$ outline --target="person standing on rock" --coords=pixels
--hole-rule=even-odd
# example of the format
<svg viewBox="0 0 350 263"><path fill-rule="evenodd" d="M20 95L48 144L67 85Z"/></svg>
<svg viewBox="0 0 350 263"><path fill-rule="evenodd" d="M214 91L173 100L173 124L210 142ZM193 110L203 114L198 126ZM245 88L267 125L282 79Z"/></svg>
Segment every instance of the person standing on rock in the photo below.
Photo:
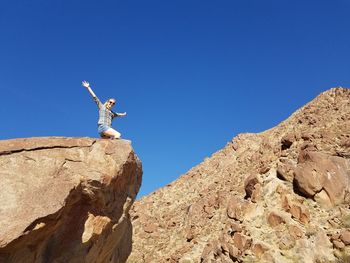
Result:
<svg viewBox="0 0 350 263"><path fill-rule="evenodd" d="M112 121L115 117L122 117L126 116L126 112L122 113L118 113L111 111L112 107L116 104L116 100L112 98L109 99L103 104L91 89L89 82L85 81L82 81L82 85L87 89L93 98L97 105L99 109L98 130L98 132L102 138L120 139L121 135L118 131L117 131L111 127Z"/></svg>

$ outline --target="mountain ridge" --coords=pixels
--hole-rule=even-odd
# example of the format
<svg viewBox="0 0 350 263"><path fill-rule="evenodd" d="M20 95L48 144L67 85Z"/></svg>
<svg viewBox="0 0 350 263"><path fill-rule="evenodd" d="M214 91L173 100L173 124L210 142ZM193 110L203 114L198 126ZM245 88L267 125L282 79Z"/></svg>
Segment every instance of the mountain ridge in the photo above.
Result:
<svg viewBox="0 0 350 263"><path fill-rule="evenodd" d="M322 93L313 100L293 113L290 117L276 126L260 133L243 133L236 136L222 149L218 151L168 185L138 200L131 211L134 233L133 251L127 262L274 262L313 262L324 260L328 262L338 262L342 258L348 258L349 248L340 237L348 235L348 228L335 223L349 216L347 188L343 188L327 178L325 171L330 170L344 182L349 182L348 161L350 150L350 90L345 88L333 88ZM313 170L317 171L316 184L301 175L313 176ZM341 199L334 200L334 196L340 195ZM338 215L334 221L334 214ZM309 235L310 231L315 234Z"/></svg>

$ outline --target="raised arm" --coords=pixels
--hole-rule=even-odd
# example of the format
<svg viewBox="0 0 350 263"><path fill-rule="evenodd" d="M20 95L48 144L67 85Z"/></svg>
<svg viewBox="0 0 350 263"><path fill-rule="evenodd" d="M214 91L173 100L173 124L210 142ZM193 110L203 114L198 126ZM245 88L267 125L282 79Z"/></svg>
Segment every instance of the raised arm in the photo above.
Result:
<svg viewBox="0 0 350 263"><path fill-rule="evenodd" d="M93 98L99 108L100 108L102 104L101 102L95 94L91 88L89 82L88 82L84 80L83 82L82 80L82 84L88 91Z"/></svg>
<svg viewBox="0 0 350 263"><path fill-rule="evenodd" d="M126 116L126 112L122 113L119 113L113 112L113 118L118 117L122 117Z"/></svg>

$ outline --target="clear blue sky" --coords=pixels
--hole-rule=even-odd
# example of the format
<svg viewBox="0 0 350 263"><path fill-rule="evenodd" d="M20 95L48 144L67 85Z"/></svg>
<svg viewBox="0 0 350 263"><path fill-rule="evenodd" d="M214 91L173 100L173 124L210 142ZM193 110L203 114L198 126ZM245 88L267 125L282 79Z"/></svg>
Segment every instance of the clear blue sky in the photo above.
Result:
<svg viewBox="0 0 350 263"><path fill-rule="evenodd" d="M70 0L0 0L0 80L1 102L0 110L1 122L0 139L40 136L82 136L97 137L97 109L88 93L80 84L83 79L88 80L101 101L113 96L119 100L115 111L128 113L128 117L115 120L112 126L122 133L123 137L133 141L133 146L143 163L144 172L143 183L139 197L169 183L219 149L240 132L260 132L274 126L323 91L335 86L350 87L350 1L346 0L210 0L137 0L133 1L105 0L94 1Z"/></svg>

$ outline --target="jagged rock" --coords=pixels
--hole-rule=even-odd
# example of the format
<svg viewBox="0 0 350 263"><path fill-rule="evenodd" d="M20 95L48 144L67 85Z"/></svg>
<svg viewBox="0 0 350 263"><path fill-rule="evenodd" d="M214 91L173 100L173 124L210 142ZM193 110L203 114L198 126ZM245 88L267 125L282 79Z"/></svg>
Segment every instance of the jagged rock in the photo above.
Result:
<svg viewBox="0 0 350 263"><path fill-rule="evenodd" d="M239 232L236 232L233 237L233 241L235 246L239 251L243 252L251 246L251 242L252 242L250 238Z"/></svg>
<svg viewBox="0 0 350 263"><path fill-rule="evenodd" d="M342 242L338 240L334 240L332 241L334 246L338 249L343 249L345 246L346 245Z"/></svg>
<svg viewBox="0 0 350 263"><path fill-rule="evenodd" d="M227 209L227 214L229 218L241 221L243 221L244 217L244 214L246 207L244 203L236 197L232 197L229 201Z"/></svg>
<svg viewBox="0 0 350 263"><path fill-rule="evenodd" d="M0 177L0 199L2 203L0 209L0 262L103 262L125 262L131 251L131 243L132 231L129 215L129 210L138 192L141 182L141 164L128 142L121 140L116 141L85 138L68 138L53 137L49 138L35 138L8 140L0 141L0 164L1 168Z"/></svg>
<svg viewBox="0 0 350 263"><path fill-rule="evenodd" d="M279 241L279 247L281 250L285 250L293 248L295 246L296 242L293 236L289 235L283 235Z"/></svg>
<svg viewBox="0 0 350 263"><path fill-rule="evenodd" d="M295 134L291 133L290 134L286 134L286 135L282 137L281 142L281 149L284 150L285 150L291 147L291 146L296 139L295 136Z"/></svg>
<svg viewBox="0 0 350 263"><path fill-rule="evenodd" d="M256 198L256 196L257 194L253 192L257 191L258 187L257 186L259 183L258 177L254 174L253 174L249 176L248 176L245 181L244 185L246 196L244 197L249 198L250 198L254 195L253 194L255 195L254 201Z"/></svg>
<svg viewBox="0 0 350 263"><path fill-rule="evenodd" d="M289 234L295 239L300 239L303 235L303 234L302 230L298 227L294 225L290 225L292 226L289 226Z"/></svg>
<svg viewBox="0 0 350 263"><path fill-rule="evenodd" d="M256 184L252 193L251 200L251 201L255 203L261 200L262 198L262 188L261 184Z"/></svg>
<svg viewBox="0 0 350 263"><path fill-rule="evenodd" d="M231 229L230 233L238 232L242 232L242 230L243 230L241 225L236 222L232 222L230 225L230 229Z"/></svg>
<svg viewBox="0 0 350 263"><path fill-rule="evenodd" d="M335 205L343 203L345 200L346 193L350 191L350 162L346 159L317 152L312 152L304 150L300 152L298 165L295 169L295 184L298 190L299 191L309 197L313 197L322 190L326 191L322 195L318 194L325 200L325 194L327 194L331 204ZM323 203L329 203L327 200Z"/></svg>
<svg viewBox="0 0 350 263"><path fill-rule="evenodd" d="M338 183L349 186L349 181L339 180L333 172L327 180L325 166L340 174L349 169L345 164L350 159L350 89L335 88L321 94L312 101L294 113L286 120L275 127L259 134L246 133L238 135L223 148L167 186L137 201L130 212L133 218L133 251L128 259L128 263L153 263L174 262L181 259L190 259L194 262L223 263L233 262L286 263L296 262L301 263L325 262L329 263L346 262L350 254L350 245L345 246L338 235L337 240L344 246L340 251L328 238L334 233L340 233L342 229L350 227L350 217L349 212L350 192L335 190ZM295 169L300 169L312 174L311 168L317 168L315 176L319 181L302 183L316 190L307 194L297 184L295 178ZM324 161L315 163L309 160L297 160L301 151L315 152L325 155ZM151 234L144 233L143 227L147 224L147 217L160 224L157 231ZM321 206L318 202L322 199L326 201L325 193L330 203L330 207ZM258 176L259 183L246 179L248 174ZM237 241L243 237L247 239L247 246ZM170 220L177 223L172 228L165 222ZM271 216L270 225L267 219L272 211L276 216ZM285 196L289 197L286 203L282 202ZM263 248L254 244L264 244ZM334 162L334 156L338 161Z"/></svg>
<svg viewBox="0 0 350 263"><path fill-rule="evenodd" d="M289 200L292 199L287 195L285 195L282 200L282 206L286 212L288 212L293 216L291 217L297 220L303 224L307 224L310 220L310 214L307 208L297 201L293 201Z"/></svg>
<svg viewBox="0 0 350 263"><path fill-rule="evenodd" d="M275 227L279 225L280 224L285 223L285 221L283 217L275 212L270 212L268 215L267 219L268 223L271 227Z"/></svg>
<svg viewBox="0 0 350 263"><path fill-rule="evenodd" d="M252 251L255 256L259 259L260 259L263 254L267 251L270 250L265 245L260 243L257 243L252 246Z"/></svg>
<svg viewBox="0 0 350 263"><path fill-rule="evenodd" d="M342 242L346 245L350 245L350 230L343 230L340 235L340 238Z"/></svg>
<svg viewBox="0 0 350 263"><path fill-rule="evenodd" d="M332 208L333 206L332 202L329 196L325 190L322 190L320 191L313 196L314 200L319 203L322 207L327 208Z"/></svg>
<svg viewBox="0 0 350 263"><path fill-rule="evenodd" d="M280 159L281 163L278 163L277 170L277 177L281 179L286 181L293 182L294 176L294 167L291 161L287 159Z"/></svg>

